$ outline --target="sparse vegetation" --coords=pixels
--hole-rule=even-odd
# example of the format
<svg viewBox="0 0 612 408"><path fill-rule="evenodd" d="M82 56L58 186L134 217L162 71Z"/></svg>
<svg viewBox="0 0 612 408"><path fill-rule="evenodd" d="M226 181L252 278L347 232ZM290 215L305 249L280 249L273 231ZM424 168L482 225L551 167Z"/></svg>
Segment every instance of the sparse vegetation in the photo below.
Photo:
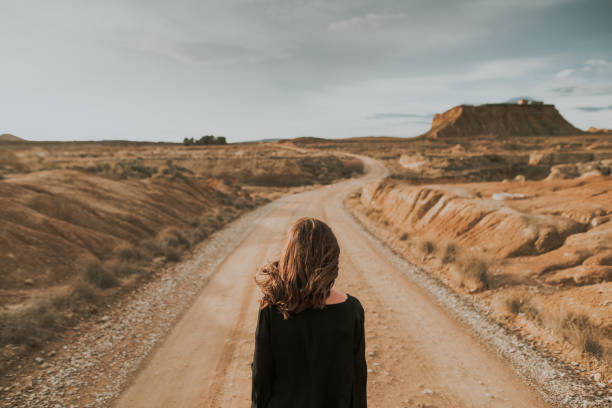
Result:
<svg viewBox="0 0 612 408"><path fill-rule="evenodd" d="M442 262L446 264L455 262L457 258L458 254L458 247L456 243L451 241L446 241L440 246L441 256Z"/></svg>
<svg viewBox="0 0 612 408"><path fill-rule="evenodd" d="M559 336L573 345L580 351L591 354L597 357L601 357L604 351L601 341L601 334L598 329L593 323L589 316L582 312L570 311L562 312L551 318L548 324Z"/></svg>
<svg viewBox="0 0 612 408"><path fill-rule="evenodd" d="M101 289L108 289L119 285L118 279L114 276L112 272L104 268L104 266L98 261L92 261L86 266L85 277L86 281L90 283L95 287Z"/></svg>
<svg viewBox="0 0 612 408"><path fill-rule="evenodd" d="M505 299L504 304L506 311L514 315L522 314L530 320L540 324L542 323L542 314L539 308L534 303L523 296L519 294L513 294L513 295Z"/></svg>
<svg viewBox="0 0 612 408"><path fill-rule="evenodd" d="M196 145L223 145L227 144L226 138L222 136L206 135L198 139L190 138L184 138L183 144L187 146Z"/></svg>
<svg viewBox="0 0 612 408"><path fill-rule="evenodd" d="M490 288L491 280L489 270L489 263L483 258L473 253L470 252L466 253L462 253L457 259L455 263L451 264L451 276L454 284L460 287L466 288L469 292L474 293L482 291Z"/></svg>
<svg viewBox="0 0 612 408"><path fill-rule="evenodd" d="M418 247L422 254L429 255L433 254L436 248L435 244L432 240L427 239L421 240L418 245Z"/></svg>

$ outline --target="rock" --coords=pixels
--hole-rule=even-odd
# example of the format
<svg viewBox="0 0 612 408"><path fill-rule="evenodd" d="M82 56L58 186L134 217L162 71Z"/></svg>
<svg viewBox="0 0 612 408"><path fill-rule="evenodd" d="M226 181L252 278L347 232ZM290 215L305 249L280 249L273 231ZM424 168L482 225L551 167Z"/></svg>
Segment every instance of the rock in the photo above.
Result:
<svg viewBox="0 0 612 408"><path fill-rule="evenodd" d="M523 175L517 175L514 179L514 181L519 182L524 182L526 181L526 177Z"/></svg>
<svg viewBox="0 0 612 408"><path fill-rule="evenodd" d="M48 357L52 357L56 355L57 354L56 351L53 350L48 353Z"/></svg>
<svg viewBox="0 0 612 408"><path fill-rule="evenodd" d="M433 139L451 137L473 137L479 135L491 135L500 137L507 136L532 136L543 135L547 136L570 135L579 135L583 133L565 120L553 105L533 105L501 104L487 104L478 106L464 105L456 106L443 113L434 115L431 128L425 135Z"/></svg>
<svg viewBox="0 0 612 408"><path fill-rule="evenodd" d="M518 193L512 194L514 193L499 192L501 193L493 193L492 195L492 199L497 201L510 200L524 199L526 195Z"/></svg>
<svg viewBox="0 0 612 408"><path fill-rule="evenodd" d="M36 363L41 364L45 361L44 360L42 357L36 357L35 360Z"/></svg>
<svg viewBox="0 0 612 408"><path fill-rule="evenodd" d="M426 395L433 395L433 390L427 388L423 390L423 394Z"/></svg>
<svg viewBox="0 0 612 408"><path fill-rule="evenodd" d="M594 381L599 382L601 378L601 374L599 373L596 373L592 374L592 377Z"/></svg>
<svg viewBox="0 0 612 408"><path fill-rule="evenodd" d="M29 278L27 279L25 279L24 282L25 284L31 286L29 285L33 285L34 282L33 279Z"/></svg>

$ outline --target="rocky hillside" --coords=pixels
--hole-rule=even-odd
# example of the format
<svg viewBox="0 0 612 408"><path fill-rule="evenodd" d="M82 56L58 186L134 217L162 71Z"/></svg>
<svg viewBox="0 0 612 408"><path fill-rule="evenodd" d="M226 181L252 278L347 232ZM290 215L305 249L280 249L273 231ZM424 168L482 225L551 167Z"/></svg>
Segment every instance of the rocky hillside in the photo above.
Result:
<svg viewBox="0 0 612 408"><path fill-rule="evenodd" d="M517 136L563 136L576 135L583 132L566 121L553 105L535 104L526 105L510 104L486 104L477 106L467 105L456 106L445 112L434 116L431 129L424 135L429 138L435 138L470 137L487 135L500 137Z"/></svg>
<svg viewBox="0 0 612 408"><path fill-rule="evenodd" d="M599 370L611 377L610 363L612 359L612 316L610 312L612 287L612 195L609 176L592 175L575 179L478 183L416 185L401 181L386 179L364 187L357 201L352 204L357 212L386 231L384 237L395 249L413 262L423 265L459 292L468 292L482 299L491 306L502 323L523 330L526 335L535 337L569 361L579 361L591 370Z"/></svg>

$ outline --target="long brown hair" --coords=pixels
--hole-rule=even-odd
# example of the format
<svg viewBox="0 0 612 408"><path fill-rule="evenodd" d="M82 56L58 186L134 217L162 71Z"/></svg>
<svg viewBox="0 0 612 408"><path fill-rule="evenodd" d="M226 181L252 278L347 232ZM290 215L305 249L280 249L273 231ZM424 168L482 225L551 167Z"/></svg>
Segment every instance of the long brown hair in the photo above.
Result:
<svg viewBox="0 0 612 408"><path fill-rule="evenodd" d="M301 218L295 222L289 231L288 238L281 255L280 260L269 263L260 269L255 281L264 293L260 301L260 307L275 306L286 320L291 315L307 309L324 307L334 282L338 275L338 269L340 249L337 240L330 227L322 221L312 218Z"/></svg>

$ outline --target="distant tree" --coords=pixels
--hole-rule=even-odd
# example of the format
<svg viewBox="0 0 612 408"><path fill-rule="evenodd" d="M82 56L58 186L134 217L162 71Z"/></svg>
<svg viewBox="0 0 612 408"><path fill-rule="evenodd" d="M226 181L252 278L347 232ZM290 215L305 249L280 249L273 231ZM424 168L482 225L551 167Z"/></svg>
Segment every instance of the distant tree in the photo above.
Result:
<svg viewBox="0 0 612 408"><path fill-rule="evenodd" d="M184 138L183 144L187 146L196 145L224 145L228 143L225 137L221 136L208 135L204 135L198 139L190 138Z"/></svg>
<svg viewBox="0 0 612 408"><path fill-rule="evenodd" d="M193 138L184 138L183 142L185 146L198 145L223 145L227 144L226 138L222 136L206 135L196 140Z"/></svg>

